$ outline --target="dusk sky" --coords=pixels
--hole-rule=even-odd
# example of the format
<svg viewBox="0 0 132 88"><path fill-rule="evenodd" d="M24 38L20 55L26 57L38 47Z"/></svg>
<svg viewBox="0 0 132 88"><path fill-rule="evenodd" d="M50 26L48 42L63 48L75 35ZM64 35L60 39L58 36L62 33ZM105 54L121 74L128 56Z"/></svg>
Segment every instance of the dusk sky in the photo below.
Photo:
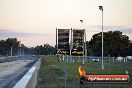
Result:
<svg viewBox="0 0 132 88"><path fill-rule="evenodd" d="M64 29L71 28L75 28L79 29L80 28L85 28L86 30L87 38L88 42L91 39L92 35L96 33L101 32L101 27L102 15L100 10L99 9L99 5L103 5L104 11L104 31L111 31L118 30L123 32L123 34L128 35L131 41L132 39L132 0L0 0L0 40L5 39L9 37L17 37L21 42L30 47L43 44L45 43L49 43L51 45L55 45L56 33L55 35L56 28ZM81 24L79 20L83 20L84 22L82 23Z"/></svg>

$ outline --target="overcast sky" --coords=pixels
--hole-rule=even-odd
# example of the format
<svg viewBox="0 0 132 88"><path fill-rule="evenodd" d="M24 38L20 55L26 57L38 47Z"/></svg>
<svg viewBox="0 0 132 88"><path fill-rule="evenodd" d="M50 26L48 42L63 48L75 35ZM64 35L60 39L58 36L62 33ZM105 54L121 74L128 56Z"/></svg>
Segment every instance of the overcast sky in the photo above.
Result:
<svg viewBox="0 0 132 88"><path fill-rule="evenodd" d="M23 43L27 46L33 46L40 45L46 43L48 43L52 45L55 45L55 33L56 28L61 28L65 29L70 28L85 28L87 32L87 40L90 40L93 34L100 32L101 32L101 12L98 7L99 5L103 5L104 9L104 31L108 31L113 30L111 31L117 30L122 31L124 35L125 34L129 36L132 41L132 0L0 0L0 39L5 39L9 37L16 37ZM80 19L84 21L83 23L80 23Z"/></svg>

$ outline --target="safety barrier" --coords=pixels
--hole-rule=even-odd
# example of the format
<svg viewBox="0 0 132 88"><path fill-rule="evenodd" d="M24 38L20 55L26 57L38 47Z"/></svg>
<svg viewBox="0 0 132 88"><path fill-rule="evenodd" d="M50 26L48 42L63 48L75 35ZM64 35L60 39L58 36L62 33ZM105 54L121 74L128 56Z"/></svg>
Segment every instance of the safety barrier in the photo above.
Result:
<svg viewBox="0 0 132 88"><path fill-rule="evenodd" d="M31 68L23 77L19 80L13 88L36 88L38 83L38 72L40 67L41 59L41 57Z"/></svg>

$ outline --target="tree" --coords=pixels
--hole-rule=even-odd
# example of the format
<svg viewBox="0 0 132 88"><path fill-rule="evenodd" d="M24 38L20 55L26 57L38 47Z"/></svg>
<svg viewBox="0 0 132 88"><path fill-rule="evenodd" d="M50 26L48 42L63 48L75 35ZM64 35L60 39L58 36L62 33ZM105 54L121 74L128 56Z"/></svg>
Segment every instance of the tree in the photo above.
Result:
<svg viewBox="0 0 132 88"><path fill-rule="evenodd" d="M17 38L9 38L5 40L1 40L0 43L0 55L10 55L11 51L11 46L13 50L13 55L17 54L18 48L20 45L20 41L17 41Z"/></svg>
<svg viewBox="0 0 132 88"><path fill-rule="evenodd" d="M55 48L51 46L48 44L43 44L45 45L36 46L35 49L39 55L44 55L42 54L46 55L55 54Z"/></svg>
<svg viewBox="0 0 132 88"><path fill-rule="evenodd" d="M6 55L7 54L6 41L5 40L1 40L0 43L0 55Z"/></svg>
<svg viewBox="0 0 132 88"><path fill-rule="evenodd" d="M17 41L17 38L9 38L5 40L0 40L0 55L11 55L11 46L13 50L13 55L18 55L18 49L20 51L21 48L21 56L23 53L23 51L25 55L50 55L53 54L51 55L55 54L55 47L52 46L48 44L47 43L43 45L37 46L35 48L33 47L29 48L25 46L23 45L25 44L20 44L20 41Z"/></svg>
<svg viewBox="0 0 132 88"><path fill-rule="evenodd" d="M12 53L10 52L11 46L13 50L13 54L16 55L18 52L18 48L20 45L20 41L17 41L17 38L10 38L6 39L6 45L8 54Z"/></svg>
<svg viewBox="0 0 132 88"><path fill-rule="evenodd" d="M129 37L127 35L123 35L122 32L118 31L107 31L109 32L104 32L104 56L106 56L110 54L113 56L118 56L118 55L122 56L126 56L127 54L127 52L126 52L128 48L128 46L130 43ZM91 40L87 43L88 50L91 51L90 55L102 56L101 55L102 51L101 53L102 48L101 50L102 45L101 32L93 35Z"/></svg>

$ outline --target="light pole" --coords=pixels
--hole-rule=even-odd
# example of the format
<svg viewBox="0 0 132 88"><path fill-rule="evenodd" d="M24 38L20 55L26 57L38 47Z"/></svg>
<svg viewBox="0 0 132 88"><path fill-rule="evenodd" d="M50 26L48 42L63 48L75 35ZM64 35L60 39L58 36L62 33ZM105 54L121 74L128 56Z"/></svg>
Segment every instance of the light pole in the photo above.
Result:
<svg viewBox="0 0 132 88"><path fill-rule="evenodd" d="M83 35L83 65L85 63L84 58L84 50L85 52L84 43L84 33ZM81 23L83 23L83 20L80 20ZM82 28L83 28L83 27L82 26Z"/></svg>
<svg viewBox="0 0 132 88"><path fill-rule="evenodd" d="M84 38L83 38L85 42L84 42L83 46L84 44L83 48L84 46L83 50L85 54L84 56L83 54L83 65L86 60L87 53L86 44L86 30L84 28ZM83 20L80 20L81 23L83 23ZM85 55L85 59L84 61L84 57Z"/></svg>
<svg viewBox="0 0 132 88"><path fill-rule="evenodd" d="M104 58L103 53L103 6L99 6L99 8L102 12L102 69L104 69L103 56Z"/></svg>

